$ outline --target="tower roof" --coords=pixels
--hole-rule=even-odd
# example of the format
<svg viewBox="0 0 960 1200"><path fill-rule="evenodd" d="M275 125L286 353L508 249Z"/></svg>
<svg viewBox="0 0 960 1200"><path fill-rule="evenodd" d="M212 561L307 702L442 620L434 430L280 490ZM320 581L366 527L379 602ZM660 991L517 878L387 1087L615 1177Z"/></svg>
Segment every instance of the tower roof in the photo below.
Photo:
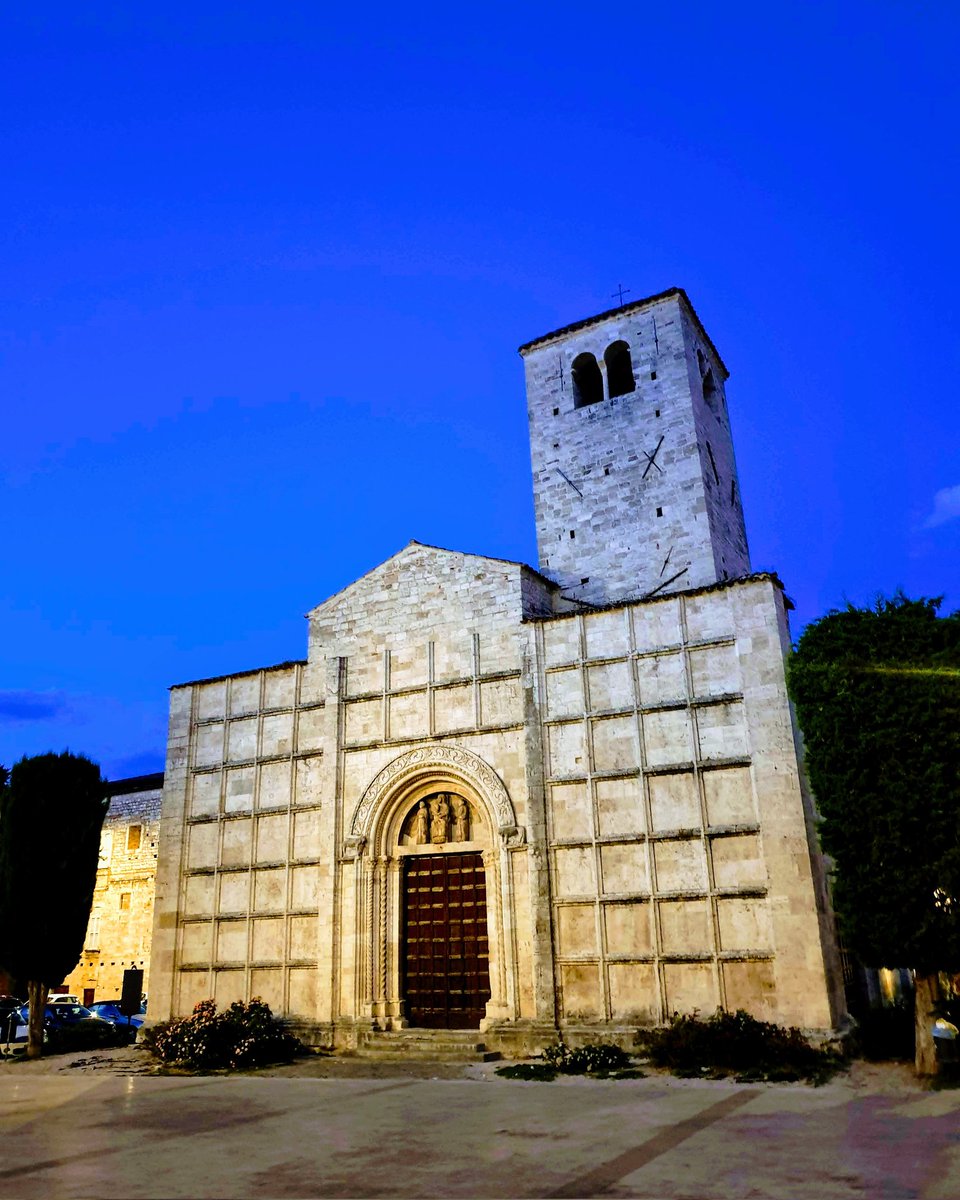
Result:
<svg viewBox="0 0 960 1200"><path fill-rule="evenodd" d="M541 345L601 322L618 315L625 315L671 298L677 298L685 305L703 337L709 346L726 375L730 374L711 339L704 328L684 289L677 287L673 287L649 297L631 302L572 323L538 337L520 346L518 352L522 355Z"/></svg>

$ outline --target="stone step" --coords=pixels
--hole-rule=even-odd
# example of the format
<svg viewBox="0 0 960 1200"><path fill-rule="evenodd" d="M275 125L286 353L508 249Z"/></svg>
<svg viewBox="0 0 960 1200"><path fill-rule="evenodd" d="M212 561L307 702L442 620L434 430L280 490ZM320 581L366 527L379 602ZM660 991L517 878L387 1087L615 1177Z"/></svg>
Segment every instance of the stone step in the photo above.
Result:
<svg viewBox="0 0 960 1200"><path fill-rule="evenodd" d="M364 1056L396 1060L411 1059L442 1061L493 1061L501 1057L498 1052L489 1050L483 1042L471 1031L402 1031L366 1032L361 1035L358 1043L357 1054Z"/></svg>
<svg viewBox="0 0 960 1200"><path fill-rule="evenodd" d="M398 1048L383 1048L367 1046L358 1048L357 1053L358 1057L387 1061L407 1061L473 1063L499 1061L502 1056L499 1052L484 1049L476 1051L449 1049L428 1051L424 1049L415 1051Z"/></svg>
<svg viewBox="0 0 960 1200"><path fill-rule="evenodd" d="M366 1047L384 1049L399 1049L434 1053L444 1051L478 1051L486 1048L485 1043L476 1040L448 1041L432 1041L427 1039L383 1038L371 1038L360 1041L360 1047Z"/></svg>

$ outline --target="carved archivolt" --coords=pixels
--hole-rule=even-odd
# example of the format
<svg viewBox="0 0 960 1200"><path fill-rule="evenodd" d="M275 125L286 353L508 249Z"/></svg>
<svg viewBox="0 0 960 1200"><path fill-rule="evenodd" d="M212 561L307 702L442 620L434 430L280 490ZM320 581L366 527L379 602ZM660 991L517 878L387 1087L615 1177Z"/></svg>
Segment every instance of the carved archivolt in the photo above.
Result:
<svg viewBox="0 0 960 1200"><path fill-rule="evenodd" d="M523 830L518 827L514 809L504 784L490 766L474 753L458 747L432 746L413 750L394 759L378 774L365 791L356 810L344 846L344 856L351 857L361 854L371 836L375 817L383 800L398 789L419 777L435 773L441 776L459 778L472 785L491 807L503 844L511 848L523 844Z"/></svg>

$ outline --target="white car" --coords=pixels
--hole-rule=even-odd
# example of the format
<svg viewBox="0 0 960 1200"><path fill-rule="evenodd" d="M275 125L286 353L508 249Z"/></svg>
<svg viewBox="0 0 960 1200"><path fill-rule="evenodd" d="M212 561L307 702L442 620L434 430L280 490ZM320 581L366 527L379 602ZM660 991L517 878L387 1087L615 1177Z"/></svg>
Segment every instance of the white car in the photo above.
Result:
<svg viewBox="0 0 960 1200"><path fill-rule="evenodd" d="M47 1005L66 1004L77 1005L81 1003L75 995L61 994L48 995Z"/></svg>

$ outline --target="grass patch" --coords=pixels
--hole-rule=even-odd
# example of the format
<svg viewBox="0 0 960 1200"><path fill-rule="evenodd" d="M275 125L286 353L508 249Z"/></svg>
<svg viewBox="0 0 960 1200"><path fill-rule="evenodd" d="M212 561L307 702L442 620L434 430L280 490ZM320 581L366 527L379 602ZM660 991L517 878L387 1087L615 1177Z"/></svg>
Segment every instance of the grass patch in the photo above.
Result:
<svg viewBox="0 0 960 1200"><path fill-rule="evenodd" d="M499 1067L495 1069L496 1074L505 1078L532 1081L551 1081L555 1079L557 1074L556 1069L546 1063L534 1061Z"/></svg>
<svg viewBox="0 0 960 1200"><path fill-rule="evenodd" d="M572 1049L561 1040L555 1045L546 1047L540 1056L540 1060L497 1068L495 1073L506 1078L545 1081L552 1081L558 1074L587 1075L601 1079L644 1078L644 1073L632 1067L631 1056L613 1043L595 1043Z"/></svg>
<svg viewBox="0 0 960 1200"><path fill-rule="evenodd" d="M559 1073L574 1074L608 1075L612 1072L628 1068L631 1064L631 1056L617 1045L610 1043L594 1043L572 1049L561 1040L554 1046L546 1047L542 1053L543 1059L554 1067Z"/></svg>

